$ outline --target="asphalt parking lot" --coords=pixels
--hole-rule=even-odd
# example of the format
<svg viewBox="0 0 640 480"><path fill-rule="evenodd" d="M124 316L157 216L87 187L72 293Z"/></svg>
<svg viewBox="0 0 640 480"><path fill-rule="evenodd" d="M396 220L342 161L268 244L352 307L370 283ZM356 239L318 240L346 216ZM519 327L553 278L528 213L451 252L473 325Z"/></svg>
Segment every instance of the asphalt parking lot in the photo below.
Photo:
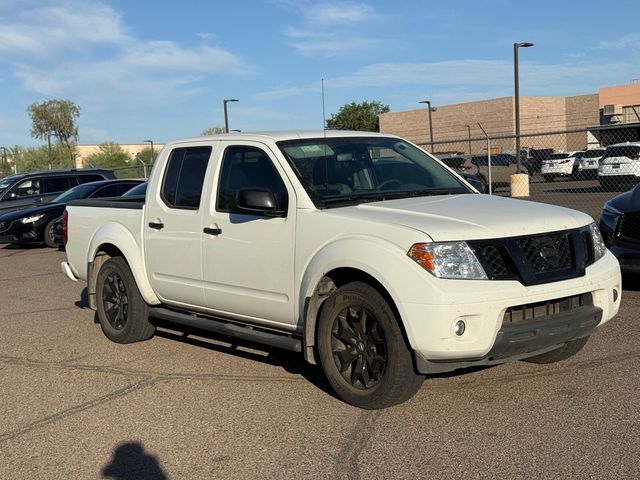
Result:
<svg viewBox="0 0 640 480"><path fill-rule="evenodd" d="M428 378L417 396L401 406L381 411L361 411L333 397L318 368L305 365L296 354L234 346L220 339L178 334L164 329L149 342L123 346L109 342L102 334L83 296L84 284L70 282L59 270L65 253L42 248L20 249L6 246L0 249L0 479L41 479L288 478L509 478L640 478L640 401L637 390L640 383L640 278L625 277L622 309L618 316L593 336L583 351L563 363L548 366L518 363Z"/></svg>

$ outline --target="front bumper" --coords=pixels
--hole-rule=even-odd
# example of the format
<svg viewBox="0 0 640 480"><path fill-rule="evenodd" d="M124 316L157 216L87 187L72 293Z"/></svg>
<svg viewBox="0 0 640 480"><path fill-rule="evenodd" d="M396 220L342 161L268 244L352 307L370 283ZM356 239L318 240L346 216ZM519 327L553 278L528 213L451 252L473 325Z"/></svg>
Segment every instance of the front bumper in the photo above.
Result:
<svg viewBox="0 0 640 480"><path fill-rule="evenodd" d="M425 294L425 299L438 297L438 304L418 303L399 303L398 307L410 344L418 359L431 362L452 363L483 359L487 361L493 357L500 357L495 363L506 361L510 355L518 352L503 352L498 355L493 350L500 345L500 332L504 327L505 313L514 308L538 304L574 296L587 295L591 300L589 305L600 311L599 319L594 328L603 324L617 314L620 305L621 289L621 277L619 263L609 250L605 256L586 269L585 275L570 279L537 285L524 286L518 281L481 280L473 281L439 279L434 285L440 290L437 294ZM546 344L532 343L522 355L530 356L539 348L551 349L566 340L557 341L558 337L544 335ZM465 324L464 334L456 336L455 325L461 319ZM538 316L535 321L542 326L548 319ZM451 370L462 367L453 366L439 371ZM586 309L570 310L585 313ZM519 324L526 325L527 320L522 320Z"/></svg>
<svg viewBox="0 0 640 480"><path fill-rule="evenodd" d="M547 352L555 349L567 342L588 336L596 329L602 319L602 309L592 306L584 306L573 310L510 324L504 324L498 332L493 347L488 354L481 358L455 361L431 361L416 352L416 367L419 373L426 374L440 373L457 369L478 366L492 365L525 358Z"/></svg>
<svg viewBox="0 0 640 480"><path fill-rule="evenodd" d="M24 224L18 221L14 221L7 227L0 232L0 243L13 243L30 244L43 243L43 236L44 226L38 222L28 224Z"/></svg>

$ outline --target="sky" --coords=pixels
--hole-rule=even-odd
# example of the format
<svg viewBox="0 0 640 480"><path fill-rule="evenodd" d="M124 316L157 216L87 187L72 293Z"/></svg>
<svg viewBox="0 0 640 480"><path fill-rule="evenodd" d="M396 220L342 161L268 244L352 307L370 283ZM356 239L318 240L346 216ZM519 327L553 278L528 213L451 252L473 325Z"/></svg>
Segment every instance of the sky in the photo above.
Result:
<svg viewBox="0 0 640 480"><path fill-rule="evenodd" d="M601 1L421 0L383 1L241 0L231 2L183 0L0 0L0 146L35 146L42 143L31 138L27 105L50 99L68 99L80 106L79 144L93 144L109 141L133 145L151 139L157 144L180 138L197 136L206 128L224 126L223 98L240 100L229 104L229 128L249 131L323 128L322 81L326 119L350 102L380 101L394 112L422 108L420 100L430 100L434 106L513 95L513 42L530 41L536 46L519 51L521 96L565 96L595 93L599 87L625 84L640 77L640 0Z"/></svg>

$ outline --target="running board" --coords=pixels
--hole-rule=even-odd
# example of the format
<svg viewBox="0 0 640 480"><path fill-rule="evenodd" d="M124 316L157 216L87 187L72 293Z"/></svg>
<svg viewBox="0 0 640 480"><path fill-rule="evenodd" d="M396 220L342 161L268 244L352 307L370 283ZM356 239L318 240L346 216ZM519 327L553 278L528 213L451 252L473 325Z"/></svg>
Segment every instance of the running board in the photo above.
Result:
<svg viewBox="0 0 640 480"><path fill-rule="evenodd" d="M185 313L160 307L152 307L149 312L150 316L171 322L227 336L271 346L291 351L298 352L302 352L302 345L301 340L295 338L290 335L264 331L265 330L257 330L249 326L244 326L217 318L207 317L191 313Z"/></svg>

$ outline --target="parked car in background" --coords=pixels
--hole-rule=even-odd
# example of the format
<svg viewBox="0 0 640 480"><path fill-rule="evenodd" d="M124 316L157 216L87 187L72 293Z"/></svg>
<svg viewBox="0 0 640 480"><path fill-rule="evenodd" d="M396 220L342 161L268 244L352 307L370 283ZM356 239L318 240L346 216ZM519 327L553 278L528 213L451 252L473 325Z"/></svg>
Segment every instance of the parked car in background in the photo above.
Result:
<svg viewBox="0 0 640 480"><path fill-rule="evenodd" d="M63 215L56 219L54 226L54 239L55 243L60 249L64 249L64 211ZM147 184L145 181L144 183L140 183L124 193L121 197L134 197L143 202L146 192ZM93 198L98 198L94 196Z"/></svg>
<svg viewBox="0 0 640 480"><path fill-rule="evenodd" d="M608 146L604 155L599 162L598 171L598 178L601 185L604 190L625 189L628 185L632 185L640 181L640 142L626 142Z"/></svg>
<svg viewBox="0 0 640 480"><path fill-rule="evenodd" d="M55 222L63 214L67 202L78 199L112 197L120 196L134 186L141 184L141 180L105 180L83 184L72 188L55 198L49 203L33 207L20 209L0 215L0 243L27 244L44 244L50 247L58 247L55 238Z"/></svg>
<svg viewBox="0 0 640 480"><path fill-rule="evenodd" d="M575 177L577 172L578 159L577 155L579 152L571 151L573 152L560 152L550 155L548 159L542 162L541 169L541 173L546 181L549 182L553 181L557 178L564 178Z"/></svg>
<svg viewBox="0 0 640 480"><path fill-rule="evenodd" d="M23 173L9 176L0 180L0 214L21 208L44 203L73 187L85 183L116 178L112 170L90 168L92 169L75 169L57 170Z"/></svg>
<svg viewBox="0 0 640 480"><path fill-rule="evenodd" d="M487 185L481 177L471 171L474 168L467 156L462 155L448 154L444 155L440 154L434 154L437 158L450 168L454 170L462 177L481 193L486 193Z"/></svg>
<svg viewBox="0 0 640 480"><path fill-rule="evenodd" d="M578 161L577 170L577 178L586 179L593 179L597 178L599 161L603 156L605 152L605 148L597 148L579 152L576 156Z"/></svg>
<svg viewBox="0 0 640 480"><path fill-rule="evenodd" d="M605 203L599 225L605 244L618 259L622 270L630 272L640 273L640 183L631 190L617 196Z"/></svg>
<svg viewBox="0 0 640 480"><path fill-rule="evenodd" d="M496 155L492 155L490 159L490 171L491 175L489 175L489 158L485 155L472 157L471 163L477 167L477 175L488 187L489 183L489 178L491 178L491 183L493 188L505 187L510 185L510 176L517 173L516 157L510 154L503 153ZM524 162L521 166L521 173L528 173Z"/></svg>

